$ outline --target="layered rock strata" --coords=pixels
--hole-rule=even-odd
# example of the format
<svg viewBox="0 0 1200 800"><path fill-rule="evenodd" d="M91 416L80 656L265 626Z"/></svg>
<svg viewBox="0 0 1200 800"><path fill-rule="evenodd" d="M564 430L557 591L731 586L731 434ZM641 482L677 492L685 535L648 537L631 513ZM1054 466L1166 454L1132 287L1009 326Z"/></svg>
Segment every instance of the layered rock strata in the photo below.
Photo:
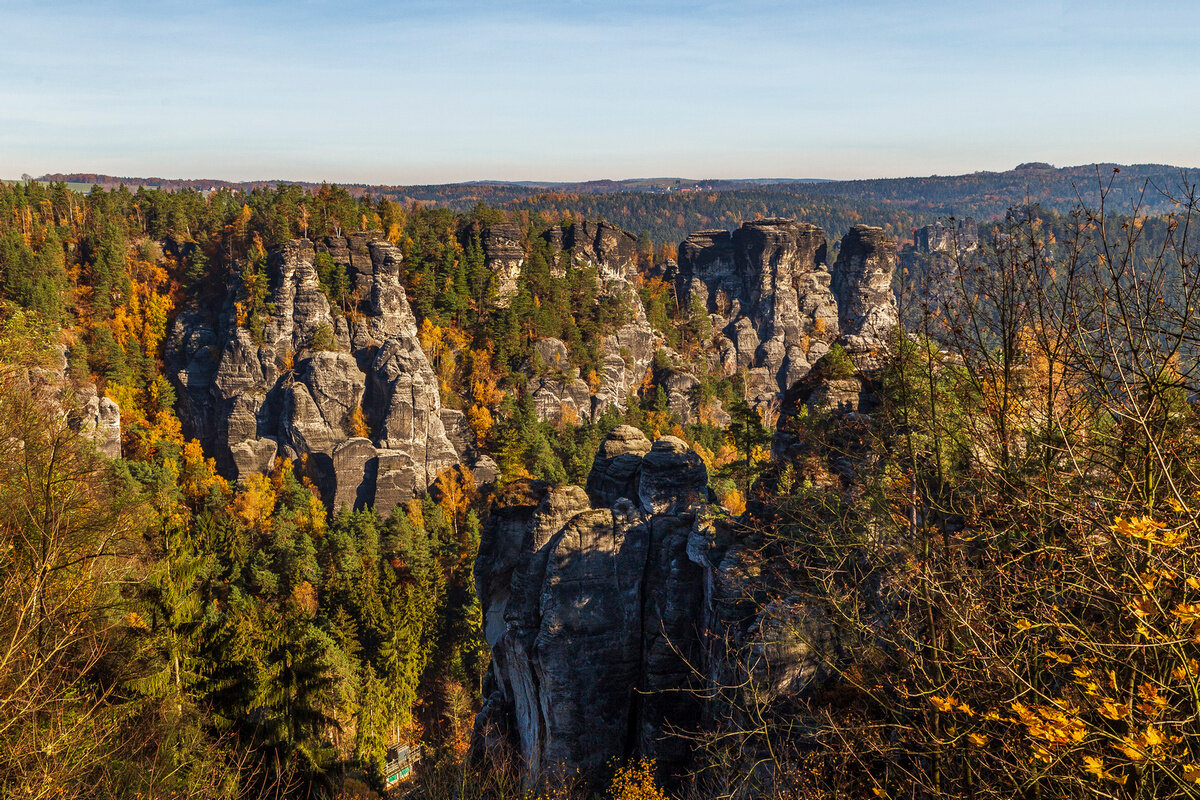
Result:
<svg viewBox="0 0 1200 800"><path fill-rule="evenodd" d="M851 351L867 351L883 340L898 323L898 314L892 284L897 262L897 247L895 242L887 238L881 228L858 224L852 228L843 239L832 272L832 289L837 301L839 334Z"/></svg>
<svg viewBox="0 0 1200 800"><path fill-rule="evenodd" d="M197 302L190 305L175 320L166 345L167 368L178 390L180 416L186 436L198 438L225 471L238 478L270 468L274 457L304 458L333 507L373 505L383 512L425 490L439 471L461 460L446 428L459 425L455 413L441 408L437 380L418 341L416 325L400 282L401 252L378 234L357 233L347 237L330 237L316 245L307 240L293 240L268 259L269 310L260 321L257 339L244 319L239 325L238 290L231 288L215 314ZM320 250L345 267L359 304L348 314L333 309L321 288L313 261Z"/></svg>

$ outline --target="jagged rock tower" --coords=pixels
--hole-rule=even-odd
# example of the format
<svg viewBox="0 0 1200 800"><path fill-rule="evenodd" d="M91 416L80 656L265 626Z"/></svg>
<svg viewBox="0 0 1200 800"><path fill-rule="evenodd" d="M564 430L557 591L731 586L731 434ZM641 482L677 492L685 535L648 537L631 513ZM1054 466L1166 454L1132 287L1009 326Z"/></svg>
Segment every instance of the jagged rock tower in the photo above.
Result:
<svg viewBox="0 0 1200 800"><path fill-rule="evenodd" d="M238 323L232 288L216 313L194 302L175 319L166 347L167 368L178 389L180 414L186 436L198 438L224 469L239 478L268 468L276 455L307 459L333 508L373 505L383 513L425 490L440 470L456 463L469 444L461 413L441 408L436 378L419 343L416 325L400 282L401 251L379 234L359 233L346 237L329 237L316 245L307 240L293 240L268 259L270 313L263 322L261 339L256 341L247 327ZM335 313L321 289L314 263L318 248L346 267L355 295L362 298L353 314Z"/></svg>

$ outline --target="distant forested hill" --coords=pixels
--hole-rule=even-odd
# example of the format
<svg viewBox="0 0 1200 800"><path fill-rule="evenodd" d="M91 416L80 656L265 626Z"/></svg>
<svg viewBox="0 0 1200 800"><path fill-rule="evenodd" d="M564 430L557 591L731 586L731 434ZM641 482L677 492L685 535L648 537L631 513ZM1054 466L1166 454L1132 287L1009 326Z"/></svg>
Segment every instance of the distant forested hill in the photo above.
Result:
<svg viewBox="0 0 1200 800"><path fill-rule="evenodd" d="M1143 213L1160 213L1172 208L1195 169L1166 165L1095 164L1058 168L1042 163L1028 163L1004 172L978 172L967 175L837 181L775 179L745 180L638 179L618 181L601 180L575 183L482 181L470 183L401 186L354 184L343 187L354 197L368 196L408 205L418 203L465 211L480 203L512 211L606 219L635 232L644 232L657 245L678 243L691 231L706 228L729 228L757 215L798 217L820 225L835 239L856 223L878 224L900 239L908 239L913 229L945 216L973 216L984 220L1002 216L1008 208L1030 202L1063 213L1081 201L1096 206L1104 187L1111 210L1126 212L1140 199ZM222 180L139 178L77 173L44 175L41 180L115 188L122 184L135 191L138 187L199 190L272 188L292 182L280 180L234 183ZM318 184L299 182L293 184L312 191Z"/></svg>

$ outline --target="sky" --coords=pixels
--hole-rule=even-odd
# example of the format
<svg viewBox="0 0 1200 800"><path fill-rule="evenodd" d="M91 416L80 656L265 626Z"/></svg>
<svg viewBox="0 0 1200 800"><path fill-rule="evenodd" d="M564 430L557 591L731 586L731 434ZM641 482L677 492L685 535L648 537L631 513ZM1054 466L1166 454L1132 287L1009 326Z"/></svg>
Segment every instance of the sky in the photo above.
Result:
<svg viewBox="0 0 1200 800"><path fill-rule="evenodd" d="M0 0L0 178L76 171L146 177L298 180L409 184L485 179L566 181L639 177L890 177L1002 170L1030 160L1070 165L1102 161L1200 166L1200 2L941 2L762 0L748 3L519 1L243 0L232 2Z"/></svg>

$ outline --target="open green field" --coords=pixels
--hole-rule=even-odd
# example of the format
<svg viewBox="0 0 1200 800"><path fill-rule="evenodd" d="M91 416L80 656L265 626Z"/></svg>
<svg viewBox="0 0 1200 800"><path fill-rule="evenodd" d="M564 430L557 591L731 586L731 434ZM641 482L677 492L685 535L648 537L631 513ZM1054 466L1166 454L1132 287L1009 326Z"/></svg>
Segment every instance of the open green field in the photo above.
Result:
<svg viewBox="0 0 1200 800"><path fill-rule="evenodd" d="M92 188L92 184L80 182L67 182L66 185L69 190L87 194ZM0 183L9 185L23 182L18 179L0 179ZM47 187L51 183L47 181L37 181Z"/></svg>

